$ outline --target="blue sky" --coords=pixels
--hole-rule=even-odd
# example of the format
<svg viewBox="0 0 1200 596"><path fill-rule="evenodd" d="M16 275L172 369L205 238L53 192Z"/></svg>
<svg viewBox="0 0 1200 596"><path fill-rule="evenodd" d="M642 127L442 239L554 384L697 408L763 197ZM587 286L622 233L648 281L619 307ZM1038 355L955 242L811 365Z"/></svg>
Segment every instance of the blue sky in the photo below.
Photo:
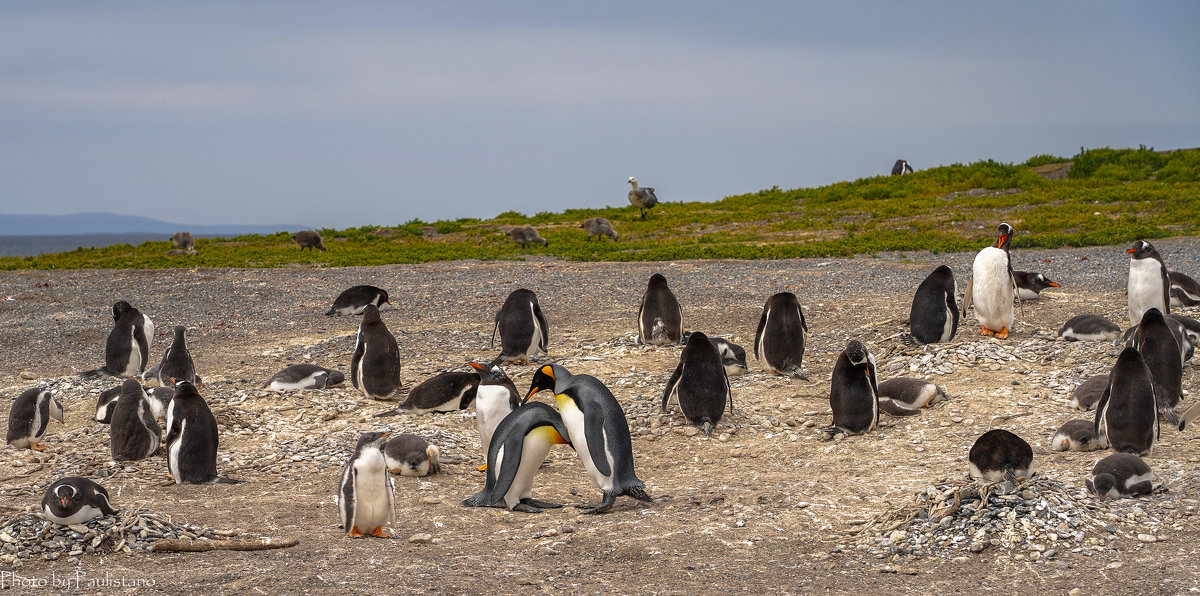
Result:
<svg viewBox="0 0 1200 596"><path fill-rule="evenodd" d="M1195 147L1200 139L1200 2L1017 2L992 3L936 2L159 2L5 2L0 17L0 212L53 214L98 211L138 214L184 223L275 223L337 228L402 222L626 204L629 175L657 189L661 201L711 200L764 188L814 186L888 172L898 157L920 168L989 158L1016 163L1040 152L1071 156L1082 147Z"/></svg>

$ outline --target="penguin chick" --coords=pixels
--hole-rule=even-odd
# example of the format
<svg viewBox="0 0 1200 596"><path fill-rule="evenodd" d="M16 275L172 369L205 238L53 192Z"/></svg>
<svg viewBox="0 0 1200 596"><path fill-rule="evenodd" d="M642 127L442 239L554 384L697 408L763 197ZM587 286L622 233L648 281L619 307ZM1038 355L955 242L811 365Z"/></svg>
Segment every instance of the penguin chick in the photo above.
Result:
<svg viewBox="0 0 1200 596"><path fill-rule="evenodd" d="M689 423L700 427L706 436L710 436L714 427L723 416L726 402L732 407L732 395L721 356L716 347L704 333L698 331L691 334L681 354L679 363L668 381L662 397L662 409L665 413L668 403L676 402Z"/></svg>
<svg viewBox="0 0 1200 596"><path fill-rule="evenodd" d="M10 409L8 429L6 439L7 443L17 448L28 448L42 452L47 447L38 443L46 433L51 419L64 423L64 410L49 390L34 388L25 391L18 396Z"/></svg>
<svg viewBox="0 0 1200 596"><path fill-rule="evenodd" d="M1068 405L1073 408L1085 411L1090 411L1094 409L1101 398L1108 385L1108 374L1100 374L1088 378L1073 390Z"/></svg>
<svg viewBox="0 0 1200 596"><path fill-rule="evenodd" d="M1060 285L1048 279L1044 274L1031 272L1019 271L1014 270L1012 274L1016 289L1016 295L1021 300L1035 300L1040 296L1040 292L1049 287L1061 288Z"/></svg>
<svg viewBox="0 0 1200 596"><path fill-rule="evenodd" d="M1151 493L1154 489L1152 472L1148 465L1138 456L1125 453L1116 453L1102 459L1094 466L1091 476L1085 481L1089 492L1098 496L1102 502L1109 497L1118 498Z"/></svg>
<svg viewBox="0 0 1200 596"><path fill-rule="evenodd" d="M1180 272L1168 270L1168 276L1170 284L1170 303L1171 307L1195 306L1200 304L1200 284L1196 280L1185 274Z"/></svg>
<svg viewBox="0 0 1200 596"><path fill-rule="evenodd" d="M548 325L535 293L527 289L521 288L511 292L500 309L496 312L494 329L491 346L494 346L497 333L500 338L502 350L498 359L500 363L528 364L533 357L540 353L546 353L548 348Z"/></svg>
<svg viewBox="0 0 1200 596"><path fill-rule="evenodd" d="M361 315L368 304L381 308L385 304L390 304L389 297L387 291L371 285L356 285L345 290L338 295L330 308L325 314L326 316L341 315L345 316L352 315Z"/></svg>
<svg viewBox="0 0 1200 596"><path fill-rule="evenodd" d="M878 387L880 407L890 414L895 410L908 410L918 413L921 408L928 408L939 402L949 400L942 388L931 382L921 379L902 377L895 377L879 383Z"/></svg>
<svg viewBox="0 0 1200 596"><path fill-rule="evenodd" d="M429 444L424 438L411 434L402 434L390 437L383 445L382 449L389 472L400 476L420 477L441 473L438 446Z"/></svg>
<svg viewBox="0 0 1200 596"><path fill-rule="evenodd" d="M971 478L987 482L1015 481L1024 478L1031 478L1033 474L1033 452L1031 446L1024 440L1012 432L1001 429L993 429L980 436L969 451L969 471Z"/></svg>
<svg viewBox="0 0 1200 596"><path fill-rule="evenodd" d="M670 289L664 276L656 272L650 278L640 303L638 315L638 343L650 345L674 345L680 343L682 336L682 311L678 300Z"/></svg>
<svg viewBox="0 0 1200 596"><path fill-rule="evenodd" d="M395 338L384 323L376 306L368 304L364 309L357 336L351 364L351 379L353 387L360 390L367 397L383 400L393 399L393 395L401 386L401 369L399 348Z"/></svg>
<svg viewBox="0 0 1200 596"><path fill-rule="evenodd" d="M1052 438L1051 449L1057 451L1090 451L1107 448L1107 443L1096 436L1094 425L1092 421L1076 419L1068 422L1058 429Z"/></svg>
<svg viewBox="0 0 1200 596"><path fill-rule="evenodd" d="M1109 341L1119 339L1121 335L1121 330L1119 326L1102 316L1093 314L1081 314L1068 319L1058 331L1057 336L1069 341Z"/></svg>
<svg viewBox="0 0 1200 596"><path fill-rule="evenodd" d="M381 448L391 432L367 432L361 434L353 454L344 466L339 487L338 502L342 525L349 537L358 538L368 534L384 538L391 538L383 530L383 526L393 521L395 517L394 498L394 483L387 473L387 463Z"/></svg>
<svg viewBox="0 0 1200 596"><path fill-rule="evenodd" d="M309 390L318 390L328 388L343 383L345 379L344 374L339 371L325 368L312 364L289 364L287 367L271 376L261 388L276 391Z"/></svg>
<svg viewBox="0 0 1200 596"><path fill-rule="evenodd" d="M807 327L802 308L795 294L788 292L781 292L770 297L763 308L755 337L755 356L771 374L783 374L804 380L808 380L801 370Z"/></svg>

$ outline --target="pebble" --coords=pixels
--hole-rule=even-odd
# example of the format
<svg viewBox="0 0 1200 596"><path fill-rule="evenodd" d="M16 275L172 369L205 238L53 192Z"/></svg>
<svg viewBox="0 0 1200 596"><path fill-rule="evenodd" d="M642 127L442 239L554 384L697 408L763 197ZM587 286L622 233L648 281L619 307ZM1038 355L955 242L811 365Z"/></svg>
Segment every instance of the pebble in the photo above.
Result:
<svg viewBox="0 0 1200 596"><path fill-rule="evenodd" d="M431 534L425 533L418 533L411 535L408 539L408 543L421 544L427 544L431 542L433 538Z"/></svg>

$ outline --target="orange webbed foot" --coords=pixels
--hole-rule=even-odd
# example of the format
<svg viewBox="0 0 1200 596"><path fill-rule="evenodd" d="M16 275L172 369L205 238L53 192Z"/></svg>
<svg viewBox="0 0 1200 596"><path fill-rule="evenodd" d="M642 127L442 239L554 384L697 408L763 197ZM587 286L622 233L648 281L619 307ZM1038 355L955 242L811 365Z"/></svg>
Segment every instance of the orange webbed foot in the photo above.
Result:
<svg viewBox="0 0 1200 596"><path fill-rule="evenodd" d="M1008 328L1004 327L999 331L995 333L995 337L999 339L1006 339L1009 334Z"/></svg>
<svg viewBox="0 0 1200 596"><path fill-rule="evenodd" d="M980 334L981 335L987 336L991 336L995 335L995 331L992 330L986 327L981 327Z"/></svg>
<svg viewBox="0 0 1200 596"><path fill-rule="evenodd" d="M486 463L482 465L477 467L477 471L484 472L486 471L488 467Z"/></svg>
<svg viewBox="0 0 1200 596"><path fill-rule="evenodd" d="M371 533L371 535L376 537L389 539L393 537L392 536L382 531L382 527L376 527Z"/></svg>
<svg viewBox="0 0 1200 596"><path fill-rule="evenodd" d="M357 526L353 526L348 534L349 537L354 538L361 538L366 536L360 532Z"/></svg>
<svg viewBox="0 0 1200 596"><path fill-rule="evenodd" d="M44 445L40 445L35 443L31 441L30 444L30 448L36 451L40 452L45 450L48 448Z"/></svg>

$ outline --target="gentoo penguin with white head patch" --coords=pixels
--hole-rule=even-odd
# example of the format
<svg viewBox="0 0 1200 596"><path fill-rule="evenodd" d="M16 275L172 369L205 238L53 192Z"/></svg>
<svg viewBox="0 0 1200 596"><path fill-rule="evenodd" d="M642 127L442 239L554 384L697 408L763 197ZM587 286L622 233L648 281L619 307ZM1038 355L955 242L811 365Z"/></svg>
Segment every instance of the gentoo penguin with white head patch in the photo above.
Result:
<svg viewBox="0 0 1200 596"><path fill-rule="evenodd" d="M386 400L401 386L401 370L399 348L395 339L383 321L376 306L367 304L363 312L363 317L358 330L351 366L351 375L352 385L368 397Z"/></svg>
<svg viewBox="0 0 1200 596"><path fill-rule="evenodd" d="M521 397L514 384L495 361L486 365L472 362L471 366L476 369L480 379L475 394L476 425L480 438L480 444L486 458L488 449L494 432L499 423L521 403Z"/></svg>
<svg viewBox="0 0 1200 596"><path fill-rule="evenodd" d="M94 420L106 424L110 424L116 404L122 392L122 384L101 392L98 397L94 416Z"/></svg>
<svg viewBox="0 0 1200 596"><path fill-rule="evenodd" d="M216 470L216 462L219 439L217 423L207 403L191 382L183 381L176 384L176 392L167 412L167 435L164 443L167 454L168 473L177 484L188 483L206 483L216 481L231 483L235 481L218 478Z"/></svg>
<svg viewBox="0 0 1200 596"><path fill-rule="evenodd" d="M721 357L724 368L727 376L739 376L746 373L748 369L745 349L740 346L723 338L710 336L708 339L717 349Z"/></svg>
<svg viewBox="0 0 1200 596"><path fill-rule="evenodd" d="M1000 339L1006 339L1014 321L1014 285L1009 250L1013 233L1013 226L1002 222L997 229L997 239L994 244L981 250L975 258L972 270L973 276L967 288L963 306L964 314L969 306L974 306L976 317L981 326L980 335L993 335Z"/></svg>
<svg viewBox="0 0 1200 596"><path fill-rule="evenodd" d="M438 446L427 443L425 439L413 434L392 435L383 445L382 449L389 473L411 477L422 477L433 474L437 474L441 471Z"/></svg>
<svg viewBox="0 0 1200 596"><path fill-rule="evenodd" d="M117 301L112 308L114 326L107 339L105 350L105 370L113 376L132 377L141 373L147 365L148 356L153 340L155 327L149 317L145 315L125 301Z"/></svg>
<svg viewBox="0 0 1200 596"><path fill-rule="evenodd" d="M318 390L328 388L343 383L345 379L344 374L339 371L325 368L314 364L289 364L286 368L274 374L261 388L277 391L304 390Z"/></svg>
<svg viewBox="0 0 1200 596"><path fill-rule="evenodd" d="M1118 498L1151 493L1154 489L1152 472L1148 465L1138 456L1126 453L1116 453L1103 458L1094 467L1091 475L1086 481L1087 489L1103 501L1109 497Z"/></svg>
<svg viewBox="0 0 1200 596"><path fill-rule="evenodd" d="M1012 272L1017 297L1022 300L1035 300L1040 297L1040 292L1049 287L1061 288L1059 284L1048 279L1044 274L1031 272L1019 271Z"/></svg>
<svg viewBox="0 0 1200 596"><path fill-rule="evenodd" d="M950 267L943 265L938 267L925 278L915 292L910 312L910 325L912 336L921 343L934 343L951 341L956 332L959 321L958 307L956 301L957 285Z"/></svg>
<svg viewBox="0 0 1200 596"><path fill-rule="evenodd" d="M348 288L339 294L325 316L342 315L360 315L368 304L381 308L383 304L390 304L388 293L383 289L369 285L359 285Z"/></svg>
<svg viewBox="0 0 1200 596"><path fill-rule="evenodd" d="M850 341L836 361L831 378L830 405L833 415L833 426L825 431L830 438L839 433L850 435L857 435L869 432L878 426L879 412L878 385L874 358L860 341L855 339Z"/></svg>
<svg viewBox="0 0 1200 596"><path fill-rule="evenodd" d="M114 515L118 511L112 506L107 490L102 486L89 479L78 477L64 477L54 482L47 488L42 503L42 512L46 519L60 525L81 524L108 515Z"/></svg>
<svg viewBox="0 0 1200 596"><path fill-rule="evenodd" d="M682 312L679 302L668 286L667 281L663 275L655 273L650 278L640 303L638 315L638 343L652 345L675 345L680 343L682 338Z"/></svg>
<svg viewBox="0 0 1200 596"><path fill-rule="evenodd" d="M1090 451L1107 448L1108 444L1096 434L1094 422L1086 420L1076 419L1068 422L1061 426L1052 437L1051 449L1057 451Z"/></svg>
<svg viewBox="0 0 1200 596"><path fill-rule="evenodd" d="M152 411L148 397L137 379L126 379L121 388L121 395L115 404L110 425L110 453L114 461L135 461L150 457L158 451L162 439L161 429Z"/></svg>
<svg viewBox="0 0 1200 596"><path fill-rule="evenodd" d="M895 377L878 383L878 394L880 405L886 411L903 409L910 410L917 410L930 407L939 402L949 400L942 388L926 380L906 377Z"/></svg>
<svg viewBox="0 0 1200 596"><path fill-rule="evenodd" d="M64 410L48 389L32 388L21 393L14 401L10 411L6 442L17 448L28 448L38 451L44 451L47 447L38 443L46 433L51 419L64 423Z"/></svg>
<svg viewBox="0 0 1200 596"><path fill-rule="evenodd" d="M512 291L496 314L492 343L493 347L498 332L502 348L499 361L505 363L527 364L536 354L548 352L548 325L535 293L530 290L522 288Z"/></svg>
<svg viewBox="0 0 1200 596"><path fill-rule="evenodd" d="M770 297L764 305L756 332L754 352L757 358L771 374L789 375L799 379L808 380L801 370L807 327L804 315L797 297L792 292L781 292Z"/></svg>
<svg viewBox="0 0 1200 596"><path fill-rule="evenodd" d="M1068 319L1056 334L1068 341L1109 341L1119 339L1122 332L1119 326L1100 315L1092 314L1081 314Z"/></svg>
<svg viewBox="0 0 1200 596"><path fill-rule="evenodd" d="M1097 406L1094 424L1097 436L1106 441L1114 451L1144 455L1150 454L1159 435L1159 422L1151 374L1139 352L1134 348L1125 348L1119 356L1108 377L1109 382Z"/></svg>
<svg viewBox="0 0 1200 596"><path fill-rule="evenodd" d="M711 436L712 429L720 420L724 413L726 402L733 408L730 386L720 354L715 346L704 333L696 331L691 334L681 354L679 363L668 381L661 400L661 409L665 412L669 403L678 403L685 418L688 422L701 428L706 436Z"/></svg>
<svg viewBox="0 0 1200 596"><path fill-rule="evenodd" d="M969 471L971 478L988 482L1014 482L1018 479L1031 478L1033 474L1033 452L1031 446L1023 439L1010 431L999 429L993 429L980 436L969 451Z"/></svg>
<svg viewBox="0 0 1200 596"><path fill-rule="evenodd" d="M339 487L338 502L341 522L349 537L360 538L368 534L383 538L392 538L383 531L383 526L392 522L395 517L393 480L388 476L386 460L381 448L391 432L364 432L360 437L353 454L344 467Z"/></svg>
<svg viewBox="0 0 1200 596"><path fill-rule="evenodd" d="M1165 264L1158 252L1150 243L1139 240L1125 252L1131 255L1127 289L1129 318L1131 324L1138 324L1146 310L1157 307L1163 315L1170 314L1170 282Z"/></svg>
<svg viewBox="0 0 1200 596"><path fill-rule="evenodd" d="M404 402L394 411L384 413L390 415L405 410L418 414L433 412L448 412L466 409L474 402L481 376L476 372L449 371L436 374L410 390Z"/></svg>
<svg viewBox="0 0 1200 596"><path fill-rule="evenodd" d="M199 384L192 357L186 343L186 328L182 326L174 326L174 337L172 343L165 352L158 370L158 380L161 385L167 387L172 386L181 381L186 381L193 384Z"/></svg>
<svg viewBox="0 0 1200 596"><path fill-rule="evenodd" d="M1174 307L1193 306L1200 305L1200 284L1196 280L1185 274L1180 272L1168 270L1168 276L1170 284L1170 305Z"/></svg>
<svg viewBox="0 0 1200 596"><path fill-rule="evenodd" d="M485 488L463 501L461 505L471 507L504 507L510 510L531 513L539 513L548 508L559 508L563 505L532 499L532 481L551 448L557 444L570 444L566 438L569 433L559 413L542 402L528 402L516 409L501 421L488 448Z"/></svg>
<svg viewBox="0 0 1200 596"><path fill-rule="evenodd" d="M598 514L611 508L617 496L626 495L645 502L653 500L645 491L644 484L635 474L631 438L625 413L609 389L598 379L589 375L573 375L559 364L542 365L535 374L525 400L542 390L553 391L567 434L566 438L574 447L592 482L604 495L601 503L586 509L583 513Z"/></svg>
<svg viewBox="0 0 1200 596"><path fill-rule="evenodd" d="M1088 378L1073 390L1068 405L1073 408L1085 411L1090 411L1094 409L1101 399L1108 386L1108 374L1099 374Z"/></svg>
<svg viewBox="0 0 1200 596"><path fill-rule="evenodd" d="M1150 308L1144 313L1136 333L1136 347L1151 375L1158 410L1171 425L1178 425L1178 420L1173 409L1182 398L1182 359L1176 334L1171 330L1161 312L1156 308Z"/></svg>

